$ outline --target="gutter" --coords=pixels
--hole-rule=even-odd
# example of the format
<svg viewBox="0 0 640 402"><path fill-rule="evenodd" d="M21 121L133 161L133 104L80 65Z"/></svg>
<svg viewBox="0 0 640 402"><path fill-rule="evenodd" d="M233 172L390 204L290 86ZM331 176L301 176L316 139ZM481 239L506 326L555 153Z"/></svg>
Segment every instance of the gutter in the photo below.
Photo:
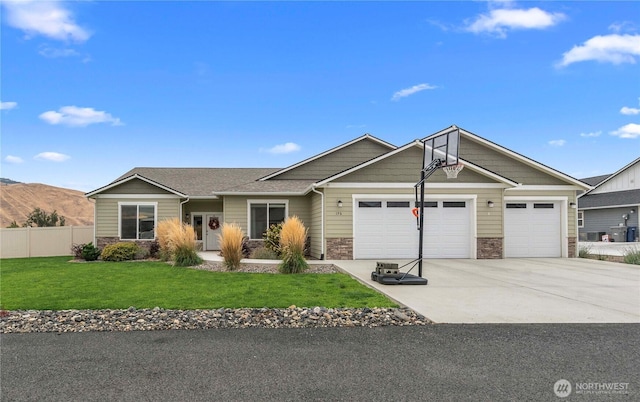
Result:
<svg viewBox="0 0 640 402"><path fill-rule="evenodd" d="M324 244L325 238L324 240L325 236L324 230L325 231L324 225L325 201L324 193L322 192L317 191L315 185L311 185L311 191L315 193L320 194L321 198L321 251L320 260L325 260Z"/></svg>
<svg viewBox="0 0 640 402"><path fill-rule="evenodd" d="M180 209L179 207L180 212L180 216L179 218L180 222L183 222L183 215L184 217L183 210L183 205L191 200L189 199L191 198L187 197L186 200L180 203Z"/></svg>

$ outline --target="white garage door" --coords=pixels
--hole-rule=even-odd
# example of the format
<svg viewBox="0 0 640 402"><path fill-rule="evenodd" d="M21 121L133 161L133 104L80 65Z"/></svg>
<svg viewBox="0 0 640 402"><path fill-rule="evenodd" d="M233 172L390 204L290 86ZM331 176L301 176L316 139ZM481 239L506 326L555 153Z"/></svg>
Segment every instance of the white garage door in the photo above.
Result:
<svg viewBox="0 0 640 402"><path fill-rule="evenodd" d="M560 207L559 203L549 202L507 202L504 215L505 225L504 239L505 247L505 257L561 257L561 232Z"/></svg>
<svg viewBox="0 0 640 402"><path fill-rule="evenodd" d="M354 215L354 258L417 258L419 237L416 220L411 211L414 202L410 200L382 200L356 200ZM423 257L428 258L470 258L470 214L471 206L469 201L427 201L425 205L425 224Z"/></svg>

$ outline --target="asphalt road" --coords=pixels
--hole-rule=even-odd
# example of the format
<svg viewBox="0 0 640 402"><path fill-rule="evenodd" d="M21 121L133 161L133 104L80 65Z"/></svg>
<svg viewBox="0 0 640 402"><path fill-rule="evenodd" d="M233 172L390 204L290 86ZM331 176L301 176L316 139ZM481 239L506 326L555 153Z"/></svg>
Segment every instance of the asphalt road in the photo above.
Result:
<svg viewBox="0 0 640 402"><path fill-rule="evenodd" d="M435 325L424 327L301 329L251 329L53 334L4 334L0 336L1 356L1 401L110 401L290 400L294 401L327 400L382 401L443 400L560 400L553 392L554 383L562 378L575 385L579 383L628 383L626 396L615 394L596 395L572 394L563 400L640 400L640 324L530 324L526 325Z"/></svg>

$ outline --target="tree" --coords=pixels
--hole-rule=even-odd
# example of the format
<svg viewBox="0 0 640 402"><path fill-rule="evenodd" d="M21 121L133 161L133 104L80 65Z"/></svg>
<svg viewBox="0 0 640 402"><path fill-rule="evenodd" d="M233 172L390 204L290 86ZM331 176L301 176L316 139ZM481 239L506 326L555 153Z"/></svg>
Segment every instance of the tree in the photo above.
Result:
<svg viewBox="0 0 640 402"><path fill-rule="evenodd" d="M39 208L35 208L28 216L24 226L31 226L46 227L59 226L65 226L65 218L58 215L55 209L50 215L45 211Z"/></svg>

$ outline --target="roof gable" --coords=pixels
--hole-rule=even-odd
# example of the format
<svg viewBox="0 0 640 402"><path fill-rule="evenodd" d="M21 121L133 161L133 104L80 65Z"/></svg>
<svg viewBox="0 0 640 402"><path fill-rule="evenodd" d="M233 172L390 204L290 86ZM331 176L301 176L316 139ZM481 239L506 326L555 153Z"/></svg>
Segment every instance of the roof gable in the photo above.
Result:
<svg viewBox="0 0 640 402"><path fill-rule="evenodd" d="M636 190L640 189L640 157L639 157L616 172L600 182L592 189L583 195L592 194L601 194L610 192L614 192L630 190Z"/></svg>
<svg viewBox="0 0 640 402"><path fill-rule="evenodd" d="M137 174L133 174L117 180L106 186L85 194L85 196L90 198L100 194L172 194L178 197L186 197L186 195L153 180Z"/></svg>
<svg viewBox="0 0 640 402"><path fill-rule="evenodd" d="M272 179L287 180L319 180L363 162L377 157L396 148L395 146L368 134L364 135L346 143L293 165L273 173L260 179L264 181Z"/></svg>

